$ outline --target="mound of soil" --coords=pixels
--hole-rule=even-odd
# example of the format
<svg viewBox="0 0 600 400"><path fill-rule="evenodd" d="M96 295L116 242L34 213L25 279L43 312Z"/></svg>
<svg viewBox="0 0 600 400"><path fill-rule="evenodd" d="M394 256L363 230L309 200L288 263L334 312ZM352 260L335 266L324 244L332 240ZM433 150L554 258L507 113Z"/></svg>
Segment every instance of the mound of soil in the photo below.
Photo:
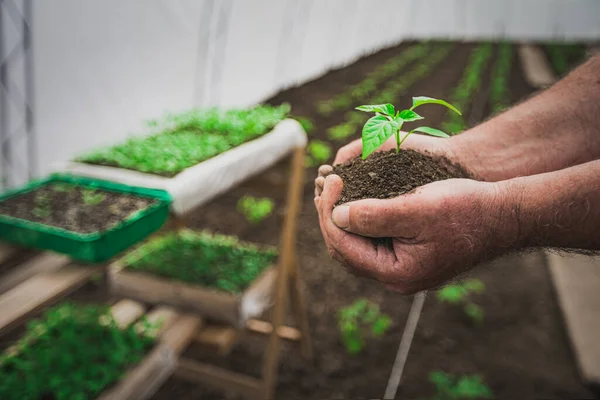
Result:
<svg viewBox="0 0 600 400"><path fill-rule="evenodd" d="M424 155L409 149L400 151L397 155L394 149L387 152L375 152L364 160L359 156L344 163L333 166L333 172L341 177L344 183L342 193L337 204L341 204L352 201L369 198L382 199L389 199L410 192L416 188L434 182L454 178L467 178L468 174L458 166L452 165L449 161Z"/></svg>

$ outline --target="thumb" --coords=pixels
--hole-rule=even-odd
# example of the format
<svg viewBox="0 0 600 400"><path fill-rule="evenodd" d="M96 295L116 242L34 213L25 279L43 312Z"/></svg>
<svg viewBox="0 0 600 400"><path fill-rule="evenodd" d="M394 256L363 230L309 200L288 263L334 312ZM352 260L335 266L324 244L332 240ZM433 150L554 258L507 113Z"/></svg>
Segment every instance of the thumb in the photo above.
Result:
<svg viewBox="0 0 600 400"><path fill-rule="evenodd" d="M377 199L368 199L351 202L336 207L333 211L332 220L338 227L354 234L371 237L395 237L412 238L417 235L418 229L413 211L416 211L412 199L415 196L411 194L402 196L392 199L383 200Z"/></svg>

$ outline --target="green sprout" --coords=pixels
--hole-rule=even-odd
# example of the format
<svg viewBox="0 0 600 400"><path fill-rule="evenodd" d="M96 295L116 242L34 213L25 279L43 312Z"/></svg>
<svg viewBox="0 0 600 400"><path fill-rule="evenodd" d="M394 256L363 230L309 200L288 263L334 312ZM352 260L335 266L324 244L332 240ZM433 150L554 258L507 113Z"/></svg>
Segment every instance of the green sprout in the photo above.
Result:
<svg viewBox="0 0 600 400"><path fill-rule="evenodd" d="M276 249L264 246L258 246L240 241L235 237L209 233L183 230L185 231L169 232L146 241L135 250L125 255L122 260L126 268L130 270L143 272L173 280L213 288L230 293L239 293L246 289L262 272L276 261L277 257Z"/></svg>
<svg viewBox="0 0 600 400"><path fill-rule="evenodd" d="M453 284L445 286L444 288L437 292L437 298L440 303L447 303L453 305L462 306L464 312L472 321L478 325L483 323L485 314L483 309L469 299L471 294L482 294L485 290L485 286L483 282L477 279L470 279L460 284Z"/></svg>
<svg viewBox="0 0 600 400"><path fill-rule="evenodd" d="M328 143L318 140L311 140L307 147L307 155L304 163L308 166L316 166L325 163L331 156L331 147Z"/></svg>
<svg viewBox="0 0 600 400"><path fill-rule="evenodd" d="M315 127L313 122L310 118L306 117L298 116L290 116L293 118L300 123L300 124L307 135L309 135L314 131Z"/></svg>
<svg viewBox="0 0 600 400"><path fill-rule="evenodd" d="M105 198L105 194L97 191L98 190L92 189L82 189L82 198L85 204L90 206L94 206L100 204Z"/></svg>
<svg viewBox="0 0 600 400"><path fill-rule="evenodd" d="M262 221L272 213L274 206L274 201L269 198L258 198L251 196L242 196L237 203L237 208L238 212L242 213L249 222L256 224Z"/></svg>
<svg viewBox="0 0 600 400"><path fill-rule="evenodd" d="M493 394L490 388L486 385L481 376L477 375L466 375L456 378L452 375L441 371L433 371L429 377L430 382L434 384L436 392L429 400L456 400L479 399L489 399L493 398Z"/></svg>
<svg viewBox="0 0 600 400"><path fill-rule="evenodd" d="M390 316L381 313L378 305L366 299L362 298L357 300L352 304L339 310L338 318L338 325L341 335L342 341L348 353L352 355L359 354L365 346L365 336L370 333L374 337L381 337L389 328L392 322Z"/></svg>
<svg viewBox="0 0 600 400"><path fill-rule="evenodd" d="M35 217L43 219L50 217L51 213L51 200L48 194L38 193L35 198L34 208L32 211L32 213Z"/></svg>
<svg viewBox="0 0 600 400"><path fill-rule="evenodd" d="M401 139L401 128L405 122L410 122L425 119L413 110L421 105L430 104L440 104L461 115L460 111L446 101L422 96L412 98L412 107L409 109L396 111L392 104L368 105L363 105L356 108L357 110L367 112L374 112L376 115L370 118L363 127L362 136L363 149L362 154L363 160L380 146L390 137L394 134L396 141L396 153L400 152L400 147L410 134L417 132L438 137L448 138L450 136L440 130L425 126L418 127L408 132Z"/></svg>
<svg viewBox="0 0 600 400"><path fill-rule="evenodd" d="M52 189L56 192L65 193L70 193L74 191L75 186L67 183L54 183L56 184L52 185Z"/></svg>

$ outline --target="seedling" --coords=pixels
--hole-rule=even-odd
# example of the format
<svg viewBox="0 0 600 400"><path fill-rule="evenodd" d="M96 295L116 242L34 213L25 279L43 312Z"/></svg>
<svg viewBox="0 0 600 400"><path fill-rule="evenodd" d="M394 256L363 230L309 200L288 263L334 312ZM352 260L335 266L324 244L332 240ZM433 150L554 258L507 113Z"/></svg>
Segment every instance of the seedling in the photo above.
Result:
<svg viewBox="0 0 600 400"><path fill-rule="evenodd" d="M315 128L313 121L310 118L306 117L294 116L290 116L295 119L300 123L300 124L307 135L311 135Z"/></svg>
<svg viewBox="0 0 600 400"><path fill-rule="evenodd" d="M437 298L440 303L446 303L462 307L464 312L475 324L480 325L484 322L484 311L481 307L474 303L469 298L471 294L482 294L485 290L485 286L483 282L477 279L470 279L460 284L453 284L445 286L444 288L437 292Z"/></svg>
<svg viewBox="0 0 600 400"><path fill-rule="evenodd" d="M477 375L466 375L456 378L452 375L441 371L433 371L429 377L430 382L434 384L436 392L429 400L456 400L479 399L493 399L493 394L490 388L486 385L481 376Z"/></svg>
<svg viewBox="0 0 600 400"><path fill-rule="evenodd" d="M341 335L341 339L348 353L352 355L359 354L365 346L365 337L370 334L374 337L380 337L388 330L392 322L390 316L381 313L378 305L366 299L362 298L357 300L352 304L340 310L338 316L338 325Z"/></svg>
<svg viewBox="0 0 600 400"><path fill-rule="evenodd" d="M183 231L167 233L154 238L144 243L135 251L128 254L122 259L126 268L132 271L139 271L177 281L215 288L230 293L240 293L266 269L276 261L277 253L274 248L266 247L259 247L255 245L241 242L235 237L208 233L204 232Z"/></svg>
<svg viewBox="0 0 600 400"><path fill-rule="evenodd" d="M82 198L85 204L90 206L94 206L100 204L105 198L105 194L96 190L92 189L82 189Z"/></svg>
<svg viewBox="0 0 600 400"><path fill-rule="evenodd" d="M405 122L410 122L425 119L414 111L417 107L427 104L440 104L461 115L460 111L446 101L422 96L413 98L411 109L396 111L392 104L368 105L363 105L356 108L357 110L367 112L374 112L376 115L368 120L364 126L362 132L362 141L363 145L362 156L363 160L384 143L388 138L394 135L396 140L396 153L400 152L400 146L407 138L411 134L416 132L438 137L447 138L450 136L440 130L425 126L418 127L408 132L401 139L401 128Z"/></svg>
<svg viewBox="0 0 600 400"><path fill-rule="evenodd" d="M51 215L51 201L50 197L46 194L37 194L35 198L35 206L32 212L33 215L37 217L42 219L47 218Z"/></svg>
<svg viewBox="0 0 600 400"><path fill-rule="evenodd" d="M251 196L242 196L237 203L237 210L245 216L246 220L254 224L259 223L270 215L274 207L274 201L269 198L258 198Z"/></svg>
<svg viewBox="0 0 600 400"><path fill-rule="evenodd" d="M153 325L145 324L140 334L134 326L123 329L119 328L106 307L88 306L78 306L66 303L52 308L44 314L43 319L30 322L27 327L27 331L16 344L0 354L0 398L4 400L43 399L92 399L120 378L132 364L139 362L152 345L154 341L151 336Z"/></svg>
<svg viewBox="0 0 600 400"><path fill-rule="evenodd" d="M316 166L325 163L331 156L331 146L325 142L317 140L313 140L308 143L307 149L307 156L305 160L305 165L310 167L311 166Z"/></svg>
<svg viewBox="0 0 600 400"><path fill-rule="evenodd" d="M329 139L336 140L343 140L351 136L356 132L357 128L352 122L347 122L332 127L327 130L327 135Z"/></svg>
<svg viewBox="0 0 600 400"><path fill-rule="evenodd" d="M66 193L72 193L75 187L74 186L66 183L57 183L51 186L55 192Z"/></svg>

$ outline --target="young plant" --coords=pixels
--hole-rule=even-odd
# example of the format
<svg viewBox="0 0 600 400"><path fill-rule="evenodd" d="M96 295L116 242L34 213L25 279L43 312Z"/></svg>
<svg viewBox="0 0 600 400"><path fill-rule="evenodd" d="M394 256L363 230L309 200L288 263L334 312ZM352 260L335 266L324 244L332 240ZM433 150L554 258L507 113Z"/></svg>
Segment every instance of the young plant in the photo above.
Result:
<svg viewBox="0 0 600 400"><path fill-rule="evenodd" d="M35 217L44 219L50 217L51 213L51 201L50 197L46 194L40 194L42 193L36 195L35 200L35 206L32 213Z"/></svg>
<svg viewBox="0 0 600 400"><path fill-rule="evenodd" d="M271 214L274 207L274 201L269 198L258 198L251 196L242 196L237 203L237 210L244 215L247 221L254 224L259 223Z"/></svg>
<svg viewBox="0 0 600 400"><path fill-rule="evenodd" d="M359 354L365 346L365 337L370 334L375 337L380 337L388 330L391 324L391 318L387 315L381 313L378 305L366 299L362 298L357 300L352 304L339 310L338 318L338 325L341 335L342 341L348 353L352 355Z"/></svg>
<svg viewBox="0 0 600 400"><path fill-rule="evenodd" d="M460 111L446 101L427 97L422 96L418 97L413 97L412 106L410 109L396 111L392 104L368 105L363 105L356 108L357 110L367 112L374 112L376 115L368 120L364 126L362 132L362 142L363 146L362 155L363 160L384 143L388 138L394 135L396 140L396 153L400 152L400 146L410 134L417 132L438 137L448 138L450 136L440 130L425 126L418 127L408 132L401 138L401 128L405 122L410 122L425 119L414 111L417 107L427 104L439 104L446 107L460 115Z"/></svg>
<svg viewBox="0 0 600 400"><path fill-rule="evenodd" d="M319 165L325 163L331 156L331 147L328 143L318 140L311 140L307 147L307 155L305 161L305 165L311 167Z"/></svg>
<svg viewBox="0 0 600 400"><path fill-rule="evenodd" d="M485 290L485 286L483 282L477 279L470 279L460 284L453 284L445 286L444 288L437 292L437 298L440 303L446 303L458 306L462 306L464 312L475 324L480 325L484 322L484 311L481 307L474 303L469 298L471 294L482 294Z"/></svg>
<svg viewBox="0 0 600 400"><path fill-rule="evenodd" d="M433 371L429 377L430 382L434 384L436 392L429 400L454 400L489 399L493 398L493 394L490 388L486 385L481 376L477 375L466 375L456 378L452 375L441 371Z"/></svg>
<svg viewBox="0 0 600 400"><path fill-rule="evenodd" d="M105 194L96 190L92 189L82 189L82 198L85 204L90 206L94 206L100 204L105 198Z"/></svg>

